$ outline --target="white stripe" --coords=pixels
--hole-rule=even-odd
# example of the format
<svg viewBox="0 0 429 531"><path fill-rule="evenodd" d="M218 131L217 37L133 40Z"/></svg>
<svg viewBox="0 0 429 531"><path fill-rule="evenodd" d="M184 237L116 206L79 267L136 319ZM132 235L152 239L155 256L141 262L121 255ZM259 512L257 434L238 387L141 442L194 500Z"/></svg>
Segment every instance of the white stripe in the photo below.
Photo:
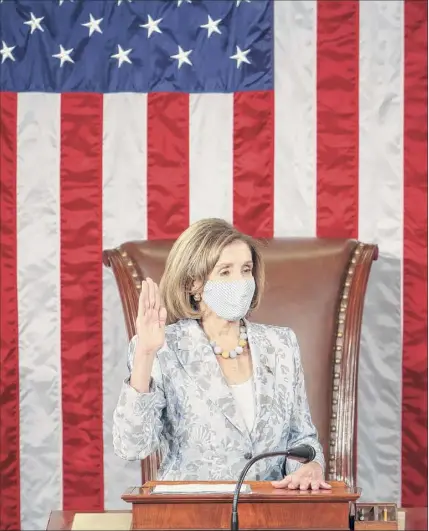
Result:
<svg viewBox="0 0 429 531"><path fill-rule="evenodd" d="M274 236L279 237L293 236L308 237L315 236L316 230L316 60L316 2L311 0L296 0L274 2L275 16L274 41L275 51L275 127L274 193Z"/></svg>
<svg viewBox="0 0 429 531"><path fill-rule="evenodd" d="M147 162L147 94L121 94L104 95L103 176L103 248L108 249L130 240L147 238L147 188L146 184ZM111 270L103 268L103 381L105 505L106 509L130 507L121 500L121 496L127 487L141 484L140 462L125 462L113 454L112 439L112 416L120 391L121 383L127 372L127 338L123 313L118 290Z"/></svg>
<svg viewBox="0 0 429 531"><path fill-rule="evenodd" d="M219 217L232 222L233 210L233 94L190 94L190 153L190 175L189 179L190 193L190 222L209 217Z"/></svg>
<svg viewBox="0 0 429 531"><path fill-rule="evenodd" d="M22 529L44 529L51 510L62 508L62 451L60 309L60 212L59 198L60 138L60 96L55 94L26 93L18 95L17 228L17 240L19 331L20 417L20 463L21 517Z"/></svg>
<svg viewBox="0 0 429 531"><path fill-rule="evenodd" d="M403 234L403 34L404 17L402 1L384 1L360 2L360 55L359 148L359 237L362 241L378 243L381 257L373 266L367 294L363 325L359 379L358 481L363 490L363 499L375 501L388 499L399 503L401 488L401 391L402 387L401 326L401 282Z"/></svg>

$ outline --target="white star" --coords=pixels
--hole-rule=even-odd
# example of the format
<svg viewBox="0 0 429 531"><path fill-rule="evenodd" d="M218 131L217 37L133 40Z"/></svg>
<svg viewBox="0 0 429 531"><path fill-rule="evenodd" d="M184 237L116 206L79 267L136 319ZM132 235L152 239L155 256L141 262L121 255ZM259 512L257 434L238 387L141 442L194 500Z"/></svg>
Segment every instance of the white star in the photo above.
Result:
<svg viewBox="0 0 429 531"><path fill-rule="evenodd" d="M180 47L182 46L178 46L178 53L175 55L170 56L171 58L179 60L178 61L178 68L180 69L183 64L186 63L190 65L192 65L192 63L189 58L188 56L191 54L192 50L186 51L185 51Z"/></svg>
<svg viewBox="0 0 429 531"><path fill-rule="evenodd" d="M45 30L41 27L40 23L45 18L43 17L36 18L32 11L30 14L31 19L23 23L30 26L30 32L32 35L34 31L38 29L39 30L43 32Z"/></svg>
<svg viewBox="0 0 429 531"><path fill-rule="evenodd" d="M60 59L60 67L62 67L65 62L69 62L74 63L74 61L70 56L71 52L73 52L73 48L66 50L64 49L62 45L60 45L60 52L57 54L52 55L52 57Z"/></svg>
<svg viewBox="0 0 429 531"><path fill-rule="evenodd" d="M184 1L187 3L192 3L192 0L181 0L177 0L177 4L179 8L180 7Z"/></svg>
<svg viewBox="0 0 429 531"><path fill-rule="evenodd" d="M122 48L119 44L118 46L118 53L116 54L111 55L111 58L117 59L118 61L118 69L125 62L132 64L131 60L128 56L132 49L124 50Z"/></svg>
<svg viewBox="0 0 429 531"><path fill-rule="evenodd" d="M240 68L241 65L244 61L244 63L251 64L250 60L246 57L250 52L250 48L246 50L241 50L239 46L236 46L236 54L232 56L229 58L237 61L237 68Z"/></svg>
<svg viewBox="0 0 429 531"><path fill-rule="evenodd" d="M15 59L12 53L16 46L14 46L8 47L4 40L3 42L2 40L2 47L0 50L0 54L2 57L1 63L3 63L8 59L15 61Z"/></svg>
<svg viewBox="0 0 429 531"><path fill-rule="evenodd" d="M252 1L250 0L236 0L236 7L239 7L240 5L243 1L247 3L249 3Z"/></svg>
<svg viewBox="0 0 429 531"><path fill-rule="evenodd" d="M148 17L148 21L146 24L142 24L139 26L148 30L148 34L147 37L149 38L154 32L161 33L162 33L158 25L162 20L162 18L156 19L158 20L153 20L151 16L149 14Z"/></svg>
<svg viewBox="0 0 429 531"><path fill-rule="evenodd" d="M91 13L90 16L90 20L86 23L82 23L81 25L88 28L89 30L89 36L91 36L95 32L102 34L102 30L100 28L100 23L102 22L103 18L98 19L94 19L93 15Z"/></svg>
<svg viewBox="0 0 429 531"><path fill-rule="evenodd" d="M212 19L210 15L208 15L208 20L207 24L201 25L200 27L204 29L207 29L208 33L208 37L209 39L214 32L221 34L221 32L218 26L222 19L219 19L215 21Z"/></svg>
<svg viewBox="0 0 429 531"><path fill-rule="evenodd" d="M120 6L123 2L125 0L117 0L117 5ZM130 3L133 1L131 0L126 0Z"/></svg>

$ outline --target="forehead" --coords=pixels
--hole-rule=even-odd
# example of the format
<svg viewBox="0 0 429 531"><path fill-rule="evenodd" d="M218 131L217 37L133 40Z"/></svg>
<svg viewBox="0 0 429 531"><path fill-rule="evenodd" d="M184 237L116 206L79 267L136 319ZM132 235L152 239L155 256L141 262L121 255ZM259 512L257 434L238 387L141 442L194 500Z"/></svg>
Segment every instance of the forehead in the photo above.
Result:
<svg viewBox="0 0 429 531"><path fill-rule="evenodd" d="M242 263L247 262L252 260L252 255L251 250L248 245L244 241L236 240L224 248L220 255L218 262L227 263Z"/></svg>

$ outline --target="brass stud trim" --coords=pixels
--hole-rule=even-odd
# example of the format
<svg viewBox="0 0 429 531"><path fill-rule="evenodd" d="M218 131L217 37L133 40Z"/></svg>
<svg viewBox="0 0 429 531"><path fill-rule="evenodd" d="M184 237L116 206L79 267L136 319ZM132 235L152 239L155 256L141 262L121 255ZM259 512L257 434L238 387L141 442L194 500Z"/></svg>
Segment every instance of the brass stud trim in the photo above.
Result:
<svg viewBox="0 0 429 531"><path fill-rule="evenodd" d="M136 268L134 263L131 259L128 254L125 250L121 250L120 253L125 262L128 269L129 270L134 282L135 288L136 286L137 291L141 291L141 282L139 278L139 275Z"/></svg>
<svg viewBox="0 0 429 531"><path fill-rule="evenodd" d="M340 366L342 359L341 355L343 348L342 341L334 346L334 352L336 355L334 358L334 365L336 370L333 371L333 394L331 402L331 418L332 422L331 429L330 447L330 460L334 464L329 469L330 476L339 480L342 478L336 472L335 449L337 445L337 434L338 432L336 424L338 416L335 410L338 403L338 396L340 372L337 370ZM343 338L343 327L345 323L345 313L347 309L350 289L352 285L354 275L358 259L362 252L364 247L363 243L359 242L354 251L348 267L346 280L341 294L340 305L337 321L337 325L336 338Z"/></svg>

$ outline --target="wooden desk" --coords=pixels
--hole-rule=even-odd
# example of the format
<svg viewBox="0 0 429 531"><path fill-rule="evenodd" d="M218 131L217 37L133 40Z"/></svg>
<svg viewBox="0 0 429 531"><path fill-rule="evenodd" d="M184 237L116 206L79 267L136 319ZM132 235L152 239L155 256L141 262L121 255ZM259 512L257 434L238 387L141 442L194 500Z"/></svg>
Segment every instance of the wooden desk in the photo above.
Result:
<svg viewBox="0 0 429 531"><path fill-rule="evenodd" d="M405 509L406 513L406 531L428 531L428 525L427 508L411 508L409 509ZM67 531L71 530L72 525L75 512L71 511L52 511L48 523L47 531ZM123 511L105 511L108 512L125 512Z"/></svg>

